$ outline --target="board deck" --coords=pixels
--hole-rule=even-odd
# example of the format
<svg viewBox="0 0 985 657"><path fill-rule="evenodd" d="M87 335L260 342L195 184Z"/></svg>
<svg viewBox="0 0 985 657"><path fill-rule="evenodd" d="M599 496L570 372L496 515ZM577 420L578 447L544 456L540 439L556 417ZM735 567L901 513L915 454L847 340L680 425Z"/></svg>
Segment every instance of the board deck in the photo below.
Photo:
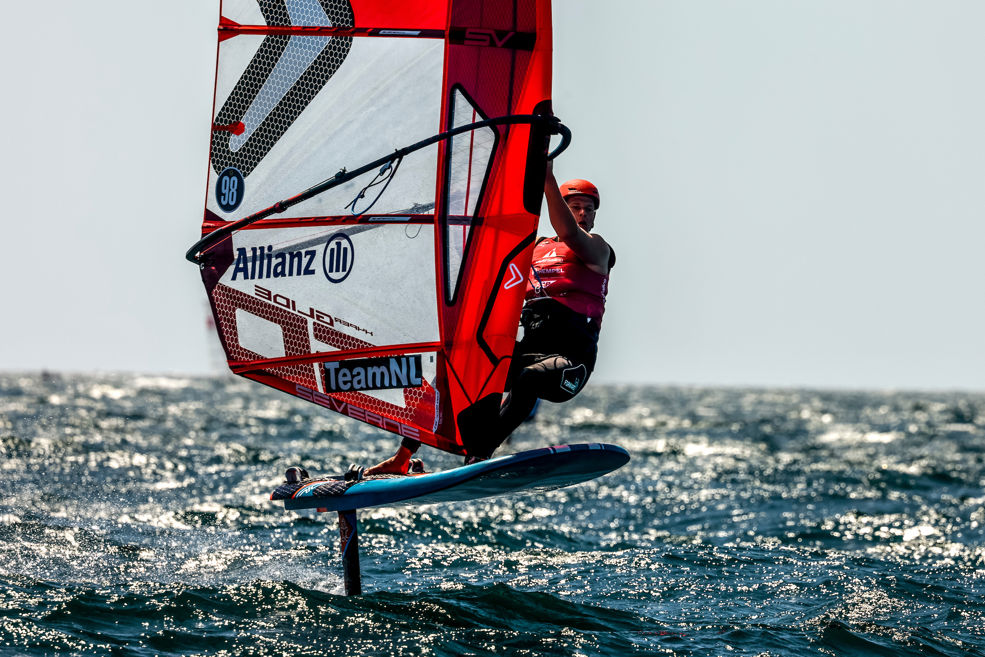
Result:
<svg viewBox="0 0 985 657"><path fill-rule="evenodd" d="M597 478L622 466L631 459L626 449L610 444L593 443L547 447L494 458L441 472L405 476L393 475L371 476L355 482L346 482L343 477L315 478L280 485L271 495L271 500L283 500L286 509L293 510L312 508L329 511L354 510L367 507L409 504L421 505L440 502L463 501L515 493L552 490Z"/></svg>

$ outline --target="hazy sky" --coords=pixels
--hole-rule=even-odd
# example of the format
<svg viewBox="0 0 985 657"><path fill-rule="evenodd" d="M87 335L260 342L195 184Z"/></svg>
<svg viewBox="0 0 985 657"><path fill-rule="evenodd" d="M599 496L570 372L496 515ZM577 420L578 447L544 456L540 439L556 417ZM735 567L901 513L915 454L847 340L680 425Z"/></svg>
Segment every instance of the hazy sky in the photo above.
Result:
<svg viewBox="0 0 985 657"><path fill-rule="evenodd" d="M603 195L596 226L617 253L595 381L615 382L985 390L985 306L980 288L985 278L985 126L985 3L975 0L666 0L555 1L555 111L574 132L574 143L555 165L558 176L590 178ZM5 209L1 269L6 310L0 331L0 369L206 373L210 366L204 289L183 253L198 235L204 201L214 73L218 0L52 2L39 20L36 7L19 2L5 8L2 62L4 147L0 167Z"/></svg>

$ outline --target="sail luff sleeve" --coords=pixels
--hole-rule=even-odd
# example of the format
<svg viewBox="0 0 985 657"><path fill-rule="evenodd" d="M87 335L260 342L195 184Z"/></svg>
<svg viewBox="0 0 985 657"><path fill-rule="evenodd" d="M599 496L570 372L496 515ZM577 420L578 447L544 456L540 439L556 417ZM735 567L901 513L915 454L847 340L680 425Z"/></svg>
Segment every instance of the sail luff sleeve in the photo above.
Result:
<svg viewBox="0 0 985 657"><path fill-rule="evenodd" d="M487 395L503 392L516 334L524 287L520 281L529 269L533 235L537 228L539 208L525 207L523 187L529 177L544 179L545 154L530 159L530 126L497 126L494 150L478 201L459 275L460 285L443 309L444 339L448 341L449 394L452 413L449 424L470 404ZM451 31L464 37L449 45L451 52L444 93L458 104L471 104L480 115L529 114L549 112L551 67L550 0L519 0L514 3L454 2ZM442 235L447 241L457 237L448 227ZM455 421L455 438L461 441ZM481 162L485 153L472 160ZM449 185L457 179L452 172Z"/></svg>

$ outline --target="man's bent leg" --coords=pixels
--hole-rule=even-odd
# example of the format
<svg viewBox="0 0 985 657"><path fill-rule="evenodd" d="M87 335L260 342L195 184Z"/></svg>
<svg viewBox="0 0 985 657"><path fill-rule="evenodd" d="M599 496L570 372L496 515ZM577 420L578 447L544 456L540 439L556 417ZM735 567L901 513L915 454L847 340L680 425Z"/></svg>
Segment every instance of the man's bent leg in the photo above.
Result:
<svg viewBox="0 0 985 657"><path fill-rule="evenodd" d="M589 375L588 367L561 356L549 356L523 368L515 378L512 388L505 398L497 394L489 395L459 414L459 427L468 455L487 459L529 416L539 397L554 402L562 402L570 400L584 387Z"/></svg>

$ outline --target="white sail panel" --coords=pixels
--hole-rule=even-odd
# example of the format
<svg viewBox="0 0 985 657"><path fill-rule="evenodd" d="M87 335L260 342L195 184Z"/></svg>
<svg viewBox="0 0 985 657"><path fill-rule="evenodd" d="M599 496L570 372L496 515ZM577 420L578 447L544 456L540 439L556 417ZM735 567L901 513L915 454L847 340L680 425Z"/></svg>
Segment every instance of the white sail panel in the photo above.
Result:
<svg viewBox="0 0 985 657"><path fill-rule="evenodd" d="M334 175L340 169L365 163L367 157L379 157L437 132L440 124L440 91L442 80L443 45L440 40L375 38L351 39L341 67L325 69L324 92L296 103L283 103L290 86L314 85L309 59L335 37L304 36L268 37L244 35L221 42L207 209L225 221L235 221ZM434 148L405 159L382 204L373 208L374 213L405 212L417 207L417 213L433 212L437 154ZM284 217L335 216L352 213L346 206L370 178L355 180L291 208ZM247 70L256 63L263 41L276 38L290 41L276 53L279 59L257 74L254 85L245 84ZM229 166L241 172L238 204L223 203L221 183ZM288 131L281 135L271 126L278 117L270 112L276 105L283 115L285 105L299 110ZM281 58L297 58L291 65L281 65ZM257 146L269 132L269 145Z"/></svg>
<svg viewBox="0 0 985 657"><path fill-rule="evenodd" d="M219 280L220 285L286 310L305 322L313 352L339 350L341 338L336 332L376 347L437 341L439 337L437 314L434 298L435 285L433 227L416 224L368 225L244 230L233 235L231 245L233 261ZM315 324L332 327L333 342L320 341ZM280 356L269 350L257 354L263 358Z"/></svg>

